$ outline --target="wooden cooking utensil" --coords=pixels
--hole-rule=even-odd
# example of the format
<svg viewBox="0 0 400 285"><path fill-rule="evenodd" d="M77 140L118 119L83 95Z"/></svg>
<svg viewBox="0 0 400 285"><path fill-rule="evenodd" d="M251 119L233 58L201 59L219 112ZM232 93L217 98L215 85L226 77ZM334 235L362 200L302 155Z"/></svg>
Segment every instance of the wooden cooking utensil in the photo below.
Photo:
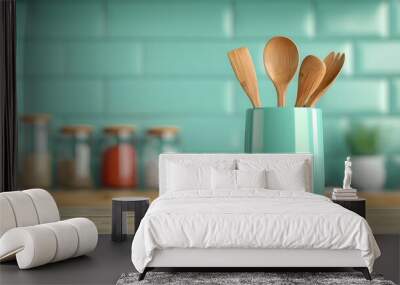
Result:
<svg viewBox="0 0 400 285"><path fill-rule="evenodd" d="M343 66L345 59L345 54L339 54L341 53L336 54L332 51L324 60L326 67L326 72L320 84L307 101L305 105L308 107L315 107L317 102L326 92L330 87L337 77L341 70Z"/></svg>
<svg viewBox="0 0 400 285"><path fill-rule="evenodd" d="M251 55L248 49L243 47L228 52L228 56L233 69L237 78L246 94L250 100L254 108L262 107L261 101L259 95L258 83L255 69Z"/></svg>
<svg viewBox="0 0 400 285"><path fill-rule="evenodd" d="M298 66L299 58L298 50L294 42L288 38L284 37L273 37L266 45L264 49L264 64L266 72L272 81L277 92L278 100L278 107L284 107L286 103L285 100L287 90L290 82L293 78L296 72Z"/></svg>
<svg viewBox="0 0 400 285"><path fill-rule="evenodd" d="M319 85L325 74L326 68L324 63L317 57L312 55L308 55L303 61L300 68L299 75L298 87L296 103L296 107L303 107L309 97L316 89Z"/></svg>

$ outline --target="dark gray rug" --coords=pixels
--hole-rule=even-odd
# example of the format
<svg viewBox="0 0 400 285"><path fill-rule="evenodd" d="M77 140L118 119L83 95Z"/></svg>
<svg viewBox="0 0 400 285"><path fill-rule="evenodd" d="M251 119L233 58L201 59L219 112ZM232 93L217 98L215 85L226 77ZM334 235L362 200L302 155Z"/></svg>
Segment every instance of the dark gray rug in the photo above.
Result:
<svg viewBox="0 0 400 285"><path fill-rule="evenodd" d="M138 273L134 273L122 274L116 285L134 285L138 284L142 285L151 284L164 285L162 284L181 285L192 284L235 285L249 284L286 285L310 284L333 285L356 285L360 284L377 285L396 285L393 282L385 280L380 276L373 275L373 281L366 280L361 273L355 272L321 272L317 273L307 272L281 272L277 273L271 272L148 272L144 280L138 282Z"/></svg>

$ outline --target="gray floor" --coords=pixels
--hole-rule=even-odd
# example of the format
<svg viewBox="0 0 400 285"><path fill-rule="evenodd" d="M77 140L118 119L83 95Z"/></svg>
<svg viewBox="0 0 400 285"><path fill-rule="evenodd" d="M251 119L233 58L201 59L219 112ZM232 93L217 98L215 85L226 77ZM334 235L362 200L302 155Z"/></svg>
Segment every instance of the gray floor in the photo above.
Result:
<svg viewBox="0 0 400 285"><path fill-rule="evenodd" d="M88 255L28 270L19 270L15 262L11 262L0 264L0 285L33 284L115 284L121 274L125 272L130 272L135 271L130 259L130 253L131 239L120 243L112 242L110 236L99 236L99 242L95 251ZM374 272L383 274L385 278L398 283L400 279L400 235L377 235L376 238L383 255L376 262Z"/></svg>
<svg viewBox="0 0 400 285"><path fill-rule="evenodd" d="M95 251L88 255L32 269L26 270L19 270L17 266L16 262L0 263L0 285L29 284L115 284L121 274L125 272L134 271L130 258L130 251L131 241L127 241L119 243L112 242L110 236L100 236L98 245Z"/></svg>

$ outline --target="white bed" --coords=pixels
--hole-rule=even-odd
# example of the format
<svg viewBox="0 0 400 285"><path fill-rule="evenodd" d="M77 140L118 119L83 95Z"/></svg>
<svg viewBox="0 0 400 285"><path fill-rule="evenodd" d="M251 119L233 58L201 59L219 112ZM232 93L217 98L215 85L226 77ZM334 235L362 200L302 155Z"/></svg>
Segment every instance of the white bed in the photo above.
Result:
<svg viewBox="0 0 400 285"><path fill-rule="evenodd" d="M149 269L156 267L338 267L352 267L360 269L368 279L375 260L381 254L366 220L334 203L327 198L320 195L312 194L312 156L308 154L166 154L160 156L160 197L153 202L141 223L132 243L132 261L137 270L142 273L141 280ZM207 175L211 166L213 173L235 173L235 182L239 184L239 176L256 172L262 175L260 168L279 176L281 185L274 184L275 190L248 187L243 188L216 188L215 178L217 174ZM194 167L200 169L193 178L186 170ZM294 190L276 190L280 187L290 187ZM255 179L241 184L253 185ZM184 188L193 181L198 180L188 189ZM272 181L275 176L267 176L267 181ZM177 169L183 173L180 177L176 175Z"/></svg>

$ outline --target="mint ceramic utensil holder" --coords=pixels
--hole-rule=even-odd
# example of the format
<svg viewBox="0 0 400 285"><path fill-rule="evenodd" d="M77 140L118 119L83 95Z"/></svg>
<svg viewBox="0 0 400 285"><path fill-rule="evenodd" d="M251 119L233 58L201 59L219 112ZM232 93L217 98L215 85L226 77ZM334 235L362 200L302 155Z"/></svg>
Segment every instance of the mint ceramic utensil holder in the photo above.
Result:
<svg viewBox="0 0 400 285"><path fill-rule="evenodd" d="M264 108L258 108L248 109L246 113L245 148L245 153L312 153L314 158L313 169L313 189L314 193L323 194L325 185L324 160L323 129L322 110L314 108L285 108L268 107Z"/></svg>

